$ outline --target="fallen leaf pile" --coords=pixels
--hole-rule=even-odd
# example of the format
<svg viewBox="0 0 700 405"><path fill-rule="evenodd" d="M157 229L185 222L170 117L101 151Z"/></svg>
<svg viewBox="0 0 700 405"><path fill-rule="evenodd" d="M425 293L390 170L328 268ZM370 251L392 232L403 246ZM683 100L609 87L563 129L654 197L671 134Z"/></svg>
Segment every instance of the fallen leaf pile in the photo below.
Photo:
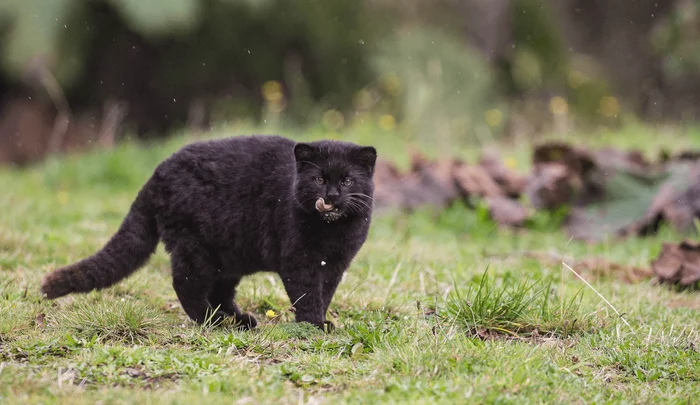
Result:
<svg viewBox="0 0 700 405"><path fill-rule="evenodd" d="M469 203L475 199L481 200L488 206L492 219L499 224L509 226L521 226L538 210L554 210L567 205L571 210L565 222L566 231L575 239L598 240L611 236L645 235L655 232L664 221L682 232L694 229L694 220L700 213L700 155L688 152L672 157L665 155L655 162L650 162L638 151L626 152L611 148L591 150L560 143L548 143L534 148L531 173L524 175L507 168L496 155L486 155L476 164L469 164L457 159L443 159L430 161L418 153L413 153L409 170L403 173L394 165L386 161L378 161L375 176L375 208L379 211L389 208L410 211L426 205L441 209L459 200Z"/></svg>
<svg viewBox="0 0 700 405"><path fill-rule="evenodd" d="M518 200L523 194L528 183L527 178L505 168L501 161L492 156L485 157L476 165L470 165L455 159L431 161L426 160L421 154L413 153L410 171L402 173L392 164L382 160L377 163L375 175L375 206L378 211L388 208L396 208L410 211L427 205L439 208L444 208L459 200L469 202L470 198L480 198L485 201L494 220L503 225L520 226L530 215L530 211Z"/></svg>
<svg viewBox="0 0 700 405"><path fill-rule="evenodd" d="M426 206L443 209L458 201L463 201L470 205L477 199L487 206L492 219L501 226L523 227L537 210L552 211L568 206L568 213L563 225L567 233L575 239L593 241L613 237L643 236L655 233L663 223L668 224L682 232L694 231L696 218L700 216L700 153L686 152L676 155L662 154L656 161L650 161L640 152L606 148L594 150L561 143L547 143L534 148L531 172L524 175L507 168L496 155L486 155L476 164L469 164L457 159L440 159L431 161L418 153L412 153L410 169L403 172L390 162L380 161L376 164L374 209L379 212L389 209L410 211ZM685 245L671 247L667 245L653 268L660 281L689 285L698 281L700 269L700 252L695 256L688 256L692 250ZM668 261L672 257L684 257L673 261Z"/></svg>

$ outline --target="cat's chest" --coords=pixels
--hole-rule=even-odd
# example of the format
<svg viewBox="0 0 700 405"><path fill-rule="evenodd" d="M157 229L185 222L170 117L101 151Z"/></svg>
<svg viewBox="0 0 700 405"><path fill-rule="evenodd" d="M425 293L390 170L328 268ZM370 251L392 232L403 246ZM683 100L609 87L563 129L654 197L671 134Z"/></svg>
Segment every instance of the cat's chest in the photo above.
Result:
<svg viewBox="0 0 700 405"><path fill-rule="evenodd" d="M308 268L315 268L321 270L325 269L330 271L337 268L345 269L354 256L357 249L352 246L329 243L322 244L306 245L304 248L293 253L295 260L291 261L297 263L303 267Z"/></svg>
<svg viewBox="0 0 700 405"><path fill-rule="evenodd" d="M304 255L315 261L330 263L331 262L345 262L353 257L357 252L365 240L366 235L366 231L359 227L354 226L343 229L317 229L311 232L305 232L298 241L294 249L298 252L304 252Z"/></svg>

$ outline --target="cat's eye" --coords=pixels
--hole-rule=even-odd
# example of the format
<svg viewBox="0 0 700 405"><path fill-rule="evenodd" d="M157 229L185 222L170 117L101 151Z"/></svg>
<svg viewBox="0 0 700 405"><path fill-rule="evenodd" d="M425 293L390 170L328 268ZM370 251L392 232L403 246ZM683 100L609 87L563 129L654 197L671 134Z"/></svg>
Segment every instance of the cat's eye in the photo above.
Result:
<svg viewBox="0 0 700 405"><path fill-rule="evenodd" d="M352 179L347 178L343 180L341 184L346 187L348 187L352 185L354 183Z"/></svg>
<svg viewBox="0 0 700 405"><path fill-rule="evenodd" d="M316 177L314 180L317 185L322 185L324 183L324 179L320 177Z"/></svg>

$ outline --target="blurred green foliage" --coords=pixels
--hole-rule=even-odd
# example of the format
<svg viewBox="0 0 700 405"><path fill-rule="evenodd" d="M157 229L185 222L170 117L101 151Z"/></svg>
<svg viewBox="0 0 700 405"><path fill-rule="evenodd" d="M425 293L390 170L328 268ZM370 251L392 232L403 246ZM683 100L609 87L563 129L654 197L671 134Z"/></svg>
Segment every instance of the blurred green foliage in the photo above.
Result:
<svg viewBox="0 0 700 405"><path fill-rule="evenodd" d="M0 2L0 93L4 83L21 84L37 59L46 66L60 83L75 113L98 118L109 100L123 101L130 107L124 127L129 132L165 134L188 123L194 106L203 104L209 122L246 121L269 126L321 124L330 132L337 132L348 126L370 122L386 132L400 127L408 139L431 139L447 149L457 141L488 141L505 132L517 132L517 118L536 123L528 132L562 131L576 124L616 125L640 102L624 98L634 93L621 88L604 57L571 46L573 40L565 25L571 22L551 0L447 1L337 0L322 2L314 0L8 0ZM693 74L699 62L698 1L676 2L671 12L660 17L647 37L638 39L659 55L668 76ZM601 35L585 24L582 32L574 32L595 46ZM643 85L641 97L664 90ZM654 78L657 88L666 82ZM657 74L650 65L649 75Z"/></svg>
<svg viewBox="0 0 700 405"><path fill-rule="evenodd" d="M404 125L409 135L415 138L430 138L447 147L462 139L475 137L478 130L488 131L483 115L487 108L499 100L493 92L494 78L491 70L478 53L455 38L433 30L415 28L398 32L380 43L379 50L373 60L375 71L379 73L379 79L370 89L380 101L375 111L398 117ZM501 119L494 126L502 124Z"/></svg>
<svg viewBox="0 0 700 405"><path fill-rule="evenodd" d="M2 64L4 74L15 80L23 75L32 61L39 55L46 62L68 95L88 103L102 101L107 97L99 84L112 80L114 87L134 85L147 88L128 89L131 93L150 92L163 99L192 98L211 95L245 100L247 105L240 112L247 114L258 109L261 101L260 89L266 81L283 79L290 55L299 55L311 98L338 106L348 105L354 91L370 80L366 65L366 44L373 44L373 31L365 22L365 9L352 0L337 0L330 3L307 0L291 2L276 0L49 0L10 0L0 5ZM116 64L103 78L98 75L106 68L100 61L117 53ZM149 70L133 71L131 64L141 64ZM145 84L132 76L146 75L149 79ZM247 91L243 94L231 94L240 87Z"/></svg>
<svg viewBox="0 0 700 405"><path fill-rule="evenodd" d="M513 32L515 54L513 60L513 68L512 75L518 89L526 91L540 88L544 85L551 85L561 80L566 71L566 57L564 53L564 44L551 9L543 7L546 5L544 0L515 0L512 10L513 16Z"/></svg>
<svg viewBox="0 0 700 405"><path fill-rule="evenodd" d="M666 71L674 76L697 72L700 67L700 0L684 1L676 8L671 13L666 24L661 25L654 32L651 40L656 52L664 56L663 66Z"/></svg>

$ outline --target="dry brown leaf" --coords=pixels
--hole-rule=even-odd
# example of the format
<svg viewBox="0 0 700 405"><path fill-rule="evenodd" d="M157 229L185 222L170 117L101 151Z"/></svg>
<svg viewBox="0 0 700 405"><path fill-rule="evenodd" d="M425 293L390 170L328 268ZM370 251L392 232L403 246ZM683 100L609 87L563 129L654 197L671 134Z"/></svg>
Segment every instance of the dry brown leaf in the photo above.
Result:
<svg viewBox="0 0 700 405"><path fill-rule="evenodd" d="M502 189L505 194L511 198L517 198L525 191L528 181L526 177L519 174L514 171L507 168L505 166L499 157L494 154L489 154L484 156L483 156L479 163L480 166L484 168L487 173Z"/></svg>
<svg viewBox="0 0 700 405"><path fill-rule="evenodd" d="M432 206L439 209L443 209L461 196L451 175L453 162L449 160L444 160L436 162L429 162L418 154L413 157L412 171L406 174L402 174L390 163L379 161L375 170L375 186L374 201L375 207L379 210L390 207L409 211L424 206Z"/></svg>
<svg viewBox="0 0 700 405"><path fill-rule="evenodd" d="M660 283L678 284L686 287L691 286L700 281L700 244L684 241L679 244L665 243L662 246L662 250L658 257L652 263L652 269Z"/></svg>
<svg viewBox="0 0 700 405"><path fill-rule="evenodd" d="M652 169L652 164L648 162L642 153L637 150L625 151L615 148L608 147L599 149L593 152L593 156L596 166L603 168L611 169L624 170L631 173L646 173Z"/></svg>
<svg viewBox="0 0 700 405"><path fill-rule="evenodd" d="M488 206L491 217L500 225L515 226L521 226L530 216L529 211L518 202L508 198L500 196L494 197L487 197L486 202Z"/></svg>
<svg viewBox="0 0 700 405"><path fill-rule="evenodd" d="M460 196L460 190L458 189L453 176L453 169L457 164L454 160L448 159L440 159L434 162L430 162L419 156L415 156L412 166L412 174L426 192L431 192L442 201L441 205L448 205Z"/></svg>
<svg viewBox="0 0 700 405"><path fill-rule="evenodd" d="M542 209L552 209L572 202L576 191L581 188L581 180L579 176L572 172L566 165L559 163L549 163L547 164L538 164L535 168L526 189L526 193L531 203L535 208Z"/></svg>
<svg viewBox="0 0 700 405"><path fill-rule="evenodd" d="M43 313L39 313L41 314L38 314L35 320L35 323L38 328L43 329L45 326L45 314Z"/></svg>
<svg viewBox="0 0 700 405"><path fill-rule="evenodd" d="M677 166L678 171L662 184L644 215L637 221L617 233L621 236L638 235L646 235L656 231L662 221L669 222L677 231L686 232L694 228L694 220L700 213L700 162L682 167Z"/></svg>
<svg viewBox="0 0 700 405"><path fill-rule="evenodd" d="M375 165L374 178L375 185L374 200L374 204L377 209L381 209L385 207L400 207L402 204L402 197L400 188L401 176L397 168L389 162L382 160L378 160Z"/></svg>
<svg viewBox="0 0 700 405"><path fill-rule="evenodd" d="M581 260L567 259L569 264L579 272L585 278L589 275L597 277L604 276L611 276L627 283L633 283L648 279L652 277L652 271L646 268L616 263L600 257L590 257ZM540 252L523 252L523 256L532 258L542 263L546 263L553 266L561 266L562 259L562 255L551 254Z"/></svg>
<svg viewBox="0 0 700 405"><path fill-rule="evenodd" d="M536 147L533 154L533 163L536 165L540 164L557 163L565 165L571 172L583 177L595 168L595 161L593 156L588 150L571 146L563 143L551 142Z"/></svg>
<svg viewBox="0 0 700 405"><path fill-rule="evenodd" d="M463 164L457 164L453 171L454 178L458 186L464 194L469 196L492 197L504 196L504 193L498 185L483 167L479 166L471 166Z"/></svg>
<svg viewBox="0 0 700 405"><path fill-rule="evenodd" d="M141 370L137 368L131 367L124 369L124 373L133 378L137 377L141 377L145 376L145 373Z"/></svg>
<svg viewBox="0 0 700 405"><path fill-rule="evenodd" d="M633 283L648 279L653 275L650 269L641 267L624 265L617 263L611 262L605 259L599 258L587 258L576 263L579 267L584 269L593 274L602 275L614 275L622 281L629 283Z"/></svg>

